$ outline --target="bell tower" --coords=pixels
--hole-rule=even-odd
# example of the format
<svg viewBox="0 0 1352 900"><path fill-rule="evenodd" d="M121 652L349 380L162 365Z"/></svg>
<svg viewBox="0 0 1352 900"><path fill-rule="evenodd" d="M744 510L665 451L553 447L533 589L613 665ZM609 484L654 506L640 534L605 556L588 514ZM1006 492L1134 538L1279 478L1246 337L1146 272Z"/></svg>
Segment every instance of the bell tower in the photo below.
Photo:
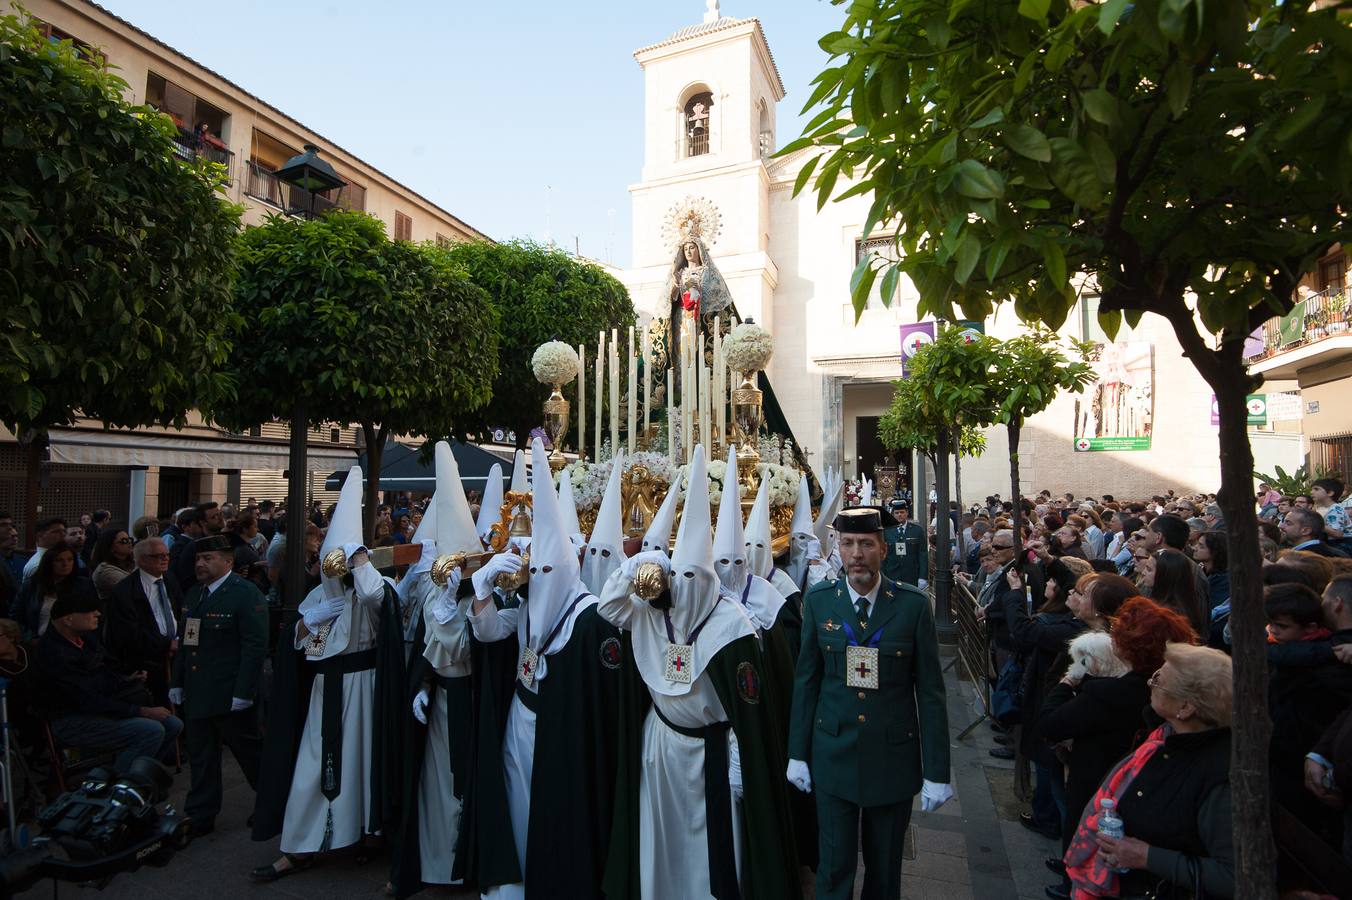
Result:
<svg viewBox="0 0 1352 900"><path fill-rule="evenodd" d="M640 182L630 186L633 208L633 267L623 275L638 308L657 313L667 300L662 295L676 250L664 236L663 222L676 210L693 201L712 203L721 221L720 232L709 248L743 317L752 317L768 328L777 271L769 255L769 180L765 163L775 148L775 110L785 91L759 19L723 16L718 0L707 0L703 21L680 29L665 39L634 52L644 76L644 163Z"/></svg>

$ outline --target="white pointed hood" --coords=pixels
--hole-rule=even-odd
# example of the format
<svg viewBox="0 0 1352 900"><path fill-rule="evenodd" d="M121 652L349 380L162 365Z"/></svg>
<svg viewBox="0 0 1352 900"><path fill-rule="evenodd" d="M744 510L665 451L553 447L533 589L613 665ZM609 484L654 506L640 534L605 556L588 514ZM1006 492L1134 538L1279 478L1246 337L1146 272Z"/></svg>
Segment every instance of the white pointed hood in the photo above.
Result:
<svg viewBox="0 0 1352 900"><path fill-rule="evenodd" d="M606 488L588 544L584 551L582 567L582 580L592 592L599 595L603 586L610 575L626 558L623 548L623 535L621 523L621 485L624 461L622 454L617 454L613 461Z"/></svg>
<svg viewBox="0 0 1352 900"><path fill-rule="evenodd" d="M806 473L802 473L800 477L793 516L791 521L790 530L792 534L813 535L813 519L812 514L809 482Z"/></svg>
<svg viewBox="0 0 1352 900"><path fill-rule="evenodd" d="M790 527L789 548L789 560L786 573L799 588L803 589L808 566L807 554L809 541L815 537L811 507L809 482L805 473L800 477L795 507Z"/></svg>
<svg viewBox="0 0 1352 900"><path fill-rule="evenodd" d="M864 476L861 497L860 506L868 506L872 505L873 499L873 482L866 476Z"/></svg>
<svg viewBox="0 0 1352 900"><path fill-rule="evenodd" d="M681 485L681 476L679 470L643 537L641 550L659 550L670 555L670 542Z"/></svg>
<svg viewBox="0 0 1352 900"><path fill-rule="evenodd" d="M436 555L436 495L434 494L423 514L418 526L410 540L410 544L423 545L423 551L418 561L408 567L403 577L397 584L396 591L400 601L401 608L407 603L410 593L421 575L429 572Z"/></svg>
<svg viewBox="0 0 1352 900"><path fill-rule="evenodd" d="M762 477L756 497L745 526L745 540L747 564L751 573L767 579L771 576L774 567L768 489L768 477Z"/></svg>
<svg viewBox="0 0 1352 900"><path fill-rule="evenodd" d="M536 437L532 445L533 481L533 508L529 568L530 572L528 597L529 623L528 642L538 652L555 652L563 647L567 639L563 628L548 648L542 646L544 640L574 599L587 592L580 579L577 554L565 528L552 482L552 475L542 441ZM544 671L542 666L537 672L537 679L543 677Z"/></svg>
<svg viewBox="0 0 1352 900"><path fill-rule="evenodd" d="M565 468L560 474L558 493L559 506L564 526L569 536L581 533L577 512L571 476Z"/></svg>
<svg viewBox="0 0 1352 900"><path fill-rule="evenodd" d="M320 549L320 561L324 559L331 550L343 548L347 544L364 544L362 525L363 475L360 466L353 466L344 480L334 512ZM321 581L326 596L334 597L341 596L344 591L342 580L321 574Z"/></svg>
<svg viewBox="0 0 1352 900"><path fill-rule="evenodd" d="M429 516L435 519L435 538L438 555L443 555L461 552L469 554L480 552L480 545L474 521L460 477L458 466L450 446L446 441L439 441L435 447L436 482L437 486Z"/></svg>
<svg viewBox="0 0 1352 900"><path fill-rule="evenodd" d="M485 485L475 530L483 544L487 546L491 525L500 520L504 492L502 466L495 462L490 469Z"/></svg>
<svg viewBox="0 0 1352 900"><path fill-rule="evenodd" d="M814 534L825 550L830 550L827 548L829 533L833 522L840 508L843 497L843 485L831 478L828 482L829 486L823 497L823 502L818 516L814 524Z"/></svg>
<svg viewBox="0 0 1352 900"><path fill-rule="evenodd" d="M525 462L525 456L522 450L518 449L515 454L509 490L513 492L524 493L532 490Z"/></svg>
<svg viewBox="0 0 1352 900"><path fill-rule="evenodd" d="M696 445L689 471L689 485L671 561L670 585L671 607L667 614L646 605L632 618L632 627L635 662L650 691L668 696L685 696L720 649L739 637L755 635L755 628L740 604L722 601L718 577L715 573L708 494L707 463L702 445ZM691 683L671 682L665 678L666 652L671 643L693 645L693 657L690 662Z"/></svg>
<svg viewBox="0 0 1352 900"><path fill-rule="evenodd" d="M740 595L745 588L748 572L746 553L746 543L741 515L741 506L736 475L735 445L730 445L728 451L727 472L722 493L713 548L714 568L723 587Z"/></svg>

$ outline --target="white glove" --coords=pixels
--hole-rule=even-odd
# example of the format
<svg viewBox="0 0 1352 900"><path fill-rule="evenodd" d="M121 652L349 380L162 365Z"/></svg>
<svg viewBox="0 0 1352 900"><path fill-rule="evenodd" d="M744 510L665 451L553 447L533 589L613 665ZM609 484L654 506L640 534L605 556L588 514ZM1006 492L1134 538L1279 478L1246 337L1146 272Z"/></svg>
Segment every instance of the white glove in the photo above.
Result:
<svg viewBox="0 0 1352 900"><path fill-rule="evenodd" d="M353 565L352 560L355 555L360 552L366 552L367 548L362 544L354 542L343 543L342 548L345 558L348 562L351 568Z"/></svg>
<svg viewBox="0 0 1352 900"><path fill-rule="evenodd" d="M932 782L924 779L921 793L922 801L921 808L923 812L931 812L936 810L954 796L954 792L950 784Z"/></svg>
<svg viewBox="0 0 1352 900"><path fill-rule="evenodd" d="M435 620L438 625L445 625L453 619L459 610L456 600L456 590L459 580L458 569L453 579L448 579L448 583L441 593L430 601L427 607L428 614Z"/></svg>
<svg viewBox="0 0 1352 900"><path fill-rule="evenodd" d="M412 704L412 711L415 718L419 723L427 725L427 709L429 702L429 694L426 688L423 688L415 697Z"/></svg>
<svg viewBox="0 0 1352 900"><path fill-rule="evenodd" d="M622 568L625 577L631 581L635 578L639 567L646 563L653 563L659 565L668 576L671 571L671 561L662 550L647 550L639 553L625 561Z"/></svg>
<svg viewBox="0 0 1352 900"><path fill-rule="evenodd" d="M569 536L575 550L580 552L585 548L587 541L585 536L580 533L574 533Z"/></svg>
<svg viewBox="0 0 1352 900"><path fill-rule="evenodd" d="M732 793L736 799L742 799L744 791L740 761L739 746L734 735L729 742L729 785Z"/></svg>
<svg viewBox="0 0 1352 900"><path fill-rule="evenodd" d="M928 581L923 578L919 578L917 584L918 588L923 591L927 589L928 585Z"/></svg>
<svg viewBox="0 0 1352 900"><path fill-rule="evenodd" d="M244 698L232 697L230 712L244 711L253 706L253 701Z"/></svg>
<svg viewBox="0 0 1352 900"><path fill-rule="evenodd" d="M180 687L175 687L169 689L169 698L172 705L181 706L184 701L184 689Z"/></svg>
<svg viewBox="0 0 1352 900"><path fill-rule="evenodd" d="M823 549L820 541L814 537L808 540L806 546L806 558L810 561L819 560L823 560Z"/></svg>
<svg viewBox="0 0 1352 900"><path fill-rule="evenodd" d="M806 762L791 759L788 764L786 775L789 782L801 792L808 793L812 792L812 783L808 766Z"/></svg>
<svg viewBox="0 0 1352 900"><path fill-rule="evenodd" d="M500 575L507 574L516 574L520 569L523 563L522 557L511 552L504 552L495 555L483 566L472 574L472 583L476 598L481 599L486 599L491 596L496 578Z"/></svg>
<svg viewBox="0 0 1352 900"><path fill-rule="evenodd" d="M314 632L323 625L339 617L348 602L345 596L326 598L304 613L302 617L304 624L309 631Z"/></svg>

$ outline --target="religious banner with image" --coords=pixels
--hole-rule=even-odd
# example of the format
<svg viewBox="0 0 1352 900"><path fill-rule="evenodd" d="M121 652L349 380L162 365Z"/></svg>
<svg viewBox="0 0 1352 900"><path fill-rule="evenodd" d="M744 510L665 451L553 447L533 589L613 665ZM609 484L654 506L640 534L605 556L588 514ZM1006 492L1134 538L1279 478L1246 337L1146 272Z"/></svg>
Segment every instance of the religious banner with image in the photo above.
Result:
<svg viewBox="0 0 1352 900"><path fill-rule="evenodd" d="M902 377L909 377L909 360L920 347L934 342L935 336L935 325L933 321L904 324L900 325Z"/></svg>
<svg viewBox="0 0 1352 900"><path fill-rule="evenodd" d="M1077 452L1102 451L1138 451L1150 449L1153 429L1153 344L1148 342L1094 343L1088 357L1097 378L1075 401L1074 448Z"/></svg>

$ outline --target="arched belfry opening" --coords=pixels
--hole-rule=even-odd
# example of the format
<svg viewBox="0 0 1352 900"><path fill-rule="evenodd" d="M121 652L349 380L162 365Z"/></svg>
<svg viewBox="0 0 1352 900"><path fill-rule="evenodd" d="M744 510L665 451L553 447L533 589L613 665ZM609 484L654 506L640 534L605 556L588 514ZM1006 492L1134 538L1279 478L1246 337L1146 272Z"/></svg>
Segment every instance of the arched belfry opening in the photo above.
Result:
<svg viewBox="0 0 1352 900"><path fill-rule="evenodd" d="M683 144L685 158L693 157L710 153L711 141L713 94L707 88L697 87L683 105L682 121L684 138Z"/></svg>

